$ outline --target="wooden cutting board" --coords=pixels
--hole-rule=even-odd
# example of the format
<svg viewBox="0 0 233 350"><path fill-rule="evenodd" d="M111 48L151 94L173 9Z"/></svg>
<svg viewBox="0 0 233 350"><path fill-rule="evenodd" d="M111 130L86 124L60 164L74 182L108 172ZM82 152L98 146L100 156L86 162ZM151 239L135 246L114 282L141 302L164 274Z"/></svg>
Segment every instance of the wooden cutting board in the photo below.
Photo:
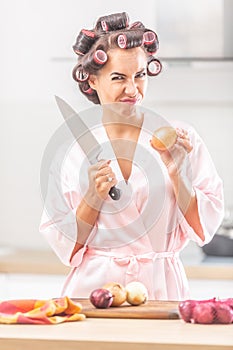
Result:
<svg viewBox="0 0 233 350"><path fill-rule="evenodd" d="M112 307L105 309L96 308L90 303L89 299L72 299L76 302L79 302L83 307L82 311L87 317L96 318L124 318L157 319L176 319L180 318L178 308L178 301L158 301L150 300L143 304L137 306L133 306L127 303L125 303L118 307Z"/></svg>

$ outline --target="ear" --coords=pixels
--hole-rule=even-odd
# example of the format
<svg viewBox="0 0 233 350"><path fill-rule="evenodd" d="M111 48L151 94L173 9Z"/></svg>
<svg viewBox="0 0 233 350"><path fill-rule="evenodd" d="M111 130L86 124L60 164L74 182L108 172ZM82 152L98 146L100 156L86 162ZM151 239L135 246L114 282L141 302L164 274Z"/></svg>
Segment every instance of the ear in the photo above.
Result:
<svg viewBox="0 0 233 350"><path fill-rule="evenodd" d="M88 81L88 82L90 86L93 90L96 90L97 83L97 79L96 75L90 75Z"/></svg>

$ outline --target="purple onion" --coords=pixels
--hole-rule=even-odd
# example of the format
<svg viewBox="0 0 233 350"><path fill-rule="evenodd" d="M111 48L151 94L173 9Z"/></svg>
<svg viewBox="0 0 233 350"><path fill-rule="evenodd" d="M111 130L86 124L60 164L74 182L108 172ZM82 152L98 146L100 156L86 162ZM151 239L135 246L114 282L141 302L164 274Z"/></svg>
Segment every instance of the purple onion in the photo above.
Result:
<svg viewBox="0 0 233 350"><path fill-rule="evenodd" d="M89 298L91 303L97 308L106 308L110 307L113 301L113 297L112 293L109 290L101 288L100 289L96 289L92 291Z"/></svg>

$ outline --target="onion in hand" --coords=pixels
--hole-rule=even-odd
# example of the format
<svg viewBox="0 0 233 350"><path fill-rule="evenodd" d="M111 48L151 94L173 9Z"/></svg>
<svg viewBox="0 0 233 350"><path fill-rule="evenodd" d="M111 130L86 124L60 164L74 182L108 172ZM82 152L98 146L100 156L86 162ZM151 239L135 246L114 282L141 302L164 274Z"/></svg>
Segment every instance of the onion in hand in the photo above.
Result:
<svg viewBox="0 0 233 350"><path fill-rule="evenodd" d="M165 127L160 127L160 128L154 131L151 142L152 146L157 150L162 151L170 149L175 143L177 139L177 135L176 131L173 127L167 126L163 126Z"/></svg>

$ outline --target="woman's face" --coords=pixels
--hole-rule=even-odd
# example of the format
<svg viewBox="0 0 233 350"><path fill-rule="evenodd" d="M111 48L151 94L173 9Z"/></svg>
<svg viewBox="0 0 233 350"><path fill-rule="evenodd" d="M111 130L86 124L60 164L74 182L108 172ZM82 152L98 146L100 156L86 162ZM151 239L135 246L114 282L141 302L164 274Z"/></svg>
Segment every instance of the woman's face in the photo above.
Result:
<svg viewBox="0 0 233 350"><path fill-rule="evenodd" d="M147 86L147 58L145 52L139 47L135 48L129 49L122 49L118 48L110 50L108 53L108 60L104 67L99 71L98 75L91 75L89 82L90 86L97 92L101 105L105 104L109 104L117 102L123 102L132 105L140 104L144 97Z"/></svg>

